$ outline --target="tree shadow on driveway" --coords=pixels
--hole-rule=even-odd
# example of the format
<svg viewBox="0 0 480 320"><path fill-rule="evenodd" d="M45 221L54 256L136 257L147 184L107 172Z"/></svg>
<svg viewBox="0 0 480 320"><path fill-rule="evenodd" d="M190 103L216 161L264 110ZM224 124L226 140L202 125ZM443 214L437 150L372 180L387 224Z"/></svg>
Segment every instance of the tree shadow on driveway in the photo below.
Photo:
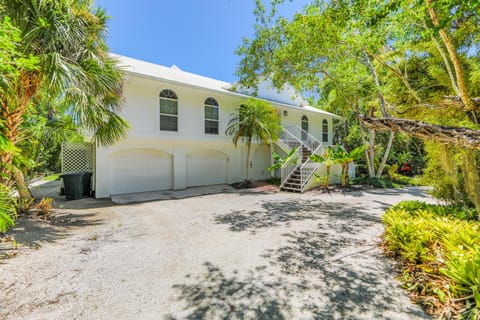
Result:
<svg viewBox="0 0 480 320"><path fill-rule="evenodd" d="M57 214L47 221L33 215L24 215L19 217L14 227L4 235L13 240L0 242L0 258L14 256L19 249L37 248L46 243L53 243L66 238L72 235L76 229L100 225L104 222L98 216L98 212L83 212L79 213L71 212L65 212L67 213Z"/></svg>
<svg viewBox="0 0 480 320"><path fill-rule="evenodd" d="M270 267L259 268L252 270L243 278L238 275L228 276L218 267L210 263L205 263L206 271L200 273L194 277L188 276L184 284L178 284L173 287L176 291L176 301L182 304L183 308L179 313L168 314L163 318L169 320L182 319L323 319L429 319L421 309L409 305L408 298L400 300L395 296L401 289L384 280L385 271L374 267L353 268L347 263L334 266L328 264L316 266L317 274L299 273L294 277L281 273L276 276L269 272Z"/></svg>
<svg viewBox="0 0 480 320"><path fill-rule="evenodd" d="M279 279L268 280L252 271L243 279L235 275L227 277L221 269L207 262L205 263L206 271L195 277L194 282L174 286L178 294L177 300L184 302L186 306L182 315L178 317L171 314L164 317L166 319L269 319L291 319L288 317L291 307L289 303L288 292L294 289Z"/></svg>
<svg viewBox="0 0 480 320"><path fill-rule="evenodd" d="M412 306L399 284L394 278L398 271L393 263L382 256L376 244L369 243L363 239L357 239L348 233L338 234L334 232L312 231L294 231L284 235L288 240L288 244L275 250L268 251L264 256L272 266L279 268L283 276L298 279L308 279L305 287L317 292L328 302L321 304L312 302L301 307L314 315L314 319L430 319L419 307Z"/></svg>
<svg viewBox="0 0 480 320"><path fill-rule="evenodd" d="M347 222L352 219L358 219L372 223L381 221L378 217L368 214L365 208L345 203L328 203L321 201L307 201L299 199L286 201L266 201L261 204L261 209L245 210L237 210L221 215L217 215L214 220L218 224L225 224L229 225L229 229L236 232L247 231L254 233L259 229L283 226L288 226L290 222L298 221L327 219L333 217L338 218L342 221ZM350 228L349 223L344 223L340 226L346 231ZM340 225L337 220L336 224Z"/></svg>

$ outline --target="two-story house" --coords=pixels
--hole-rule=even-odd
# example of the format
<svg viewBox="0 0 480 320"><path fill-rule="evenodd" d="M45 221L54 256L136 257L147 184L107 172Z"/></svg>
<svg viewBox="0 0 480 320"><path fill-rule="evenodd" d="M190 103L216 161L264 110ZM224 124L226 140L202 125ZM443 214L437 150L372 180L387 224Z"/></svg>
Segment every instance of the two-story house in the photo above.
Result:
<svg viewBox="0 0 480 320"><path fill-rule="evenodd" d="M118 55L121 66L126 70L127 78L124 87L125 103L121 114L131 125L128 138L110 147L95 147L94 154L93 176L95 195L100 198L120 194L172 189L176 190L188 187L239 182L245 178L246 147L240 144L235 148L230 137L224 133L232 113L238 112L241 103L248 95L230 90L232 84L183 71L176 66L166 67ZM250 179L264 179L270 177L271 155L273 151L284 154L294 147L298 147L299 160L294 164L282 169L282 181L284 189L295 189L295 179L301 184L298 191L302 191L312 184L313 173L322 169L316 164L308 163L305 153L321 152L328 145L332 144L332 128L335 115L310 106L292 90L287 89L279 92L265 84L259 87L257 97L267 101L277 110L284 128L281 140L270 146L255 144L252 148Z"/></svg>

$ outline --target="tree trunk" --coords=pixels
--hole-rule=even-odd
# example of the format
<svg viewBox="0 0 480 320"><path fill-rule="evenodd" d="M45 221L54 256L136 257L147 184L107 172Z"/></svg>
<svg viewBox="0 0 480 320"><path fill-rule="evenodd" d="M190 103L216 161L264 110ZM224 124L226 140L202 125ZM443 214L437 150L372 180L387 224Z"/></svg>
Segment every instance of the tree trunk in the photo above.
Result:
<svg viewBox="0 0 480 320"><path fill-rule="evenodd" d="M376 177L380 179L382 175L388 159L393 142L395 134L394 132L390 132L389 138L383 158L381 163L377 171Z"/></svg>
<svg viewBox="0 0 480 320"><path fill-rule="evenodd" d="M347 187L349 182L348 170L349 168L349 163L342 163L342 174L341 183L343 187Z"/></svg>
<svg viewBox="0 0 480 320"><path fill-rule="evenodd" d="M380 109L383 117L387 117L389 116L386 108L386 105L384 97L381 91L379 78L375 69L368 54L364 51L364 55L367 66L369 69L372 75L375 85L377 89L377 93L379 102Z"/></svg>
<svg viewBox="0 0 480 320"><path fill-rule="evenodd" d="M455 77L451 68L451 66L446 54L440 44L437 40L433 35L431 35L431 39L444 62L447 72L451 81L452 87L454 91L457 96L460 96L460 92L457 85Z"/></svg>
<svg viewBox="0 0 480 320"><path fill-rule="evenodd" d="M463 69L462 64L457 54L456 49L453 43L445 30L446 29L439 29L439 34L446 48L455 70L457 84L463 104L465 105L467 111L475 110L475 107L469 95L465 79L465 75ZM433 0L426 0L427 6L433 25L437 28L441 27L438 18L438 17L433 7Z"/></svg>
<svg viewBox="0 0 480 320"><path fill-rule="evenodd" d="M23 121L22 117L25 110L26 106L21 106L17 108L12 112L8 112L7 106L2 106L2 111L0 116L4 121L3 134L12 146L16 146L19 139L20 132L19 131L19 127ZM2 151L0 154L1 165L2 163L1 172L3 177L0 178L0 182L6 184L9 179L10 178L15 181L14 173L12 169L13 165L13 160L14 154L10 151Z"/></svg>
<svg viewBox="0 0 480 320"><path fill-rule="evenodd" d="M24 74L26 73L20 75L19 82L16 88L15 96L12 100L6 98L2 101L0 117L4 120L3 129L4 136L8 139L12 146L16 146L20 138L20 126L23 121L23 114L24 116L28 104L33 96L37 91L40 79L37 73ZM20 198L27 200L31 199L31 195L26 186L23 174L19 169L13 166L13 161L14 153L7 151L0 152L0 158L2 162L2 173L14 180L18 190Z"/></svg>
<svg viewBox="0 0 480 320"><path fill-rule="evenodd" d="M380 82L376 71L367 53L364 51L365 58L369 69L372 74L375 84L377 88L377 92L379 103L383 117L390 117L386 107L386 102L383 94L380 89ZM383 157L382 161L378 168L376 175L375 174L375 168L373 165L372 170L371 177L375 176L376 177L380 178L382 174L389 156L394 137L394 133L391 132ZM412 91L414 96L417 101L421 101L403 76L399 74L401 79L410 91ZM372 151L372 142L371 140L370 145L371 158L373 155L373 162L374 160L374 155Z"/></svg>
<svg viewBox="0 0 480 320"><path fill-rule="evenodd" d="M326 165L326 176L323 187L326 190L328 190L329 186L330 175L331 167L330 165Z"/></svg>
<svg viewBox="0 0 480 320"><path fill-rule="evenodd" d="M13 174L13 178L17 188L20 199L30 201L34 198L33 197L25 181L24 175L23 175L22 171L15 166L12 165L11 170Z"/></svg>
<svg viewBox="0 0 480 320"><path fill-rule="evenodd" d="M371 177L373 177L375 175L374 164L371 163L370 158L370 148L366 148L364 152L368 170L370 178ZM364 127L362 122L360 120L361 133L361 137L363 145L366 145L367 143L365 136Z"/></svg>
<svg viewBox="0 0 480 320"><path fill-rule="evenodd" d="M249 139L247 143L247 148L246 165L246 181L250 180L249 179L250 160L251 146L251 139Z"/></svg>
<svg viewBox="0 0 480 320"><path fill-rule="evenodd" d="M360 120L364 126L370 129L398 132L403 132L412 136L414 136L424 140L433 140L436 142L473 149L480 150L480 130L474 130L469 128L446 126L431 124L415 120L395 118L378 118L359 116Z"/></svg>
<svg viewBox="0 0 480 320"><path fill-rule="evenodd" d="M370 128L368 129L369 133L369 149L368 147L369 153L369 160L370 164L369 173L371 178L375 177L375 150L374 146L375 142L375 132L374 128Z"/></svg>

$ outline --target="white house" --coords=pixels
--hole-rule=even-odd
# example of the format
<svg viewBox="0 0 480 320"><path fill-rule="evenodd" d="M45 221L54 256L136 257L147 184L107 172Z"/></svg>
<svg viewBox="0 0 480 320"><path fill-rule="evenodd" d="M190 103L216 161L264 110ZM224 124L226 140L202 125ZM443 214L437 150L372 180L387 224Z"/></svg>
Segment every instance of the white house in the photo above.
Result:
<svg viewBox="0 0 480 320"><path fill-rule="evenodd" d="M110 147L96 147L94 151L93 180L95 195L100 198L120 194L172 189L176 190L196 186L241 182L245 177L245 163L246 149L241 143L235 148L230 137L224 133L232 113L236 112L242 101L247 95L230 90L232 84L183 71L176 66L166 67L118 55L121 66L126 70L127 78L124 88L125 104L120 114L131 124L128 138ZM272 146L254 145L252 151L250 175L252 179L264 179L270 177L271 152L284 153L296 146L300 159L303 152L320 152L328 145L332 144L332 128L335 115L310 106L292 90L278 91L262 84L257 92L258 98L266 100L277 110L284 127L283 138ZM300 161L282 169L284 189L294 189L295 180L300 180L299 192L314 184L313 173L321 171L321 165Z"/></svg>

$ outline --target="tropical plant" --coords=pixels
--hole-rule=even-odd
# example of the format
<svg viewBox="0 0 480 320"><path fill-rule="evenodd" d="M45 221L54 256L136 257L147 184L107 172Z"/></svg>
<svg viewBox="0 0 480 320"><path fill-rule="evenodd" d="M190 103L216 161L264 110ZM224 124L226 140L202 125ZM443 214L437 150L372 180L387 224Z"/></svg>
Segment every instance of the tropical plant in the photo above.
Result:
<svg viewBox="0 0 480 320"><path fill-rule="evenodd" d="M341 185L346 188L349 184L349 168L351 163L356 160L360 158L363 154L367 147L368 146L361 146L354 149L348 152L340 145L336 145L333 147L328 147L331 148L332 157L336 163L340 163L342 167L341 176Z"/></svg>
<svg viewBox="0 0 480 320"><path fill-rule="evenodd" d="M246 177L245 181L249 181L249 176L251 149L252 143L255 142L266 144L276 141L280 134L282 129L279 117L271 105L264 101L259 99L249 98L241 103L240 107L236 113L232 114L225 132L227 135L231 135L235 147L240 140L244 142L247 148L246 163Z"/></svg>
<svg viewBox="0 0 480 320"><path fill-rule="evenodd" d="M272 153L272 157L274 161L273 165L267 169L271 172L273 172L279 169L280 169L289 163L295 164L296 165L299 160L299 156L295 153L297 153L298 147L295 147L289 151L283 159L281 156L274 152Z"/></svg>
<svg viewBox="0 0 480 320"><path fill-rule="evenodd" d="M11 191L6 185L0 184L0 232L5 232L15 224L16 214L16 205L15 198L11 195Z"/></svg>
<svg viewBox="0 0 480 320"><path fill-rule="evenodd" d="M7 56L10 73L6 80L8 90L1 91L0 118L6 121L0 132L9 140L11 145L16 146L23 138L21 127L25 115L35 114L35 109L30 107L32 100L43 88L51 96L62 100L64 105L70 106L67 112L71 114L76 123L91 131L94 139L98 144L109 145L126 136L128 125L117 113L121 105L121 95L123 80L123 73L117 65L116 59L109 54L105 41L107 17L103 9L93 9L93 0L68 0L48 1L26 0L0 0L0 18L5 21L9 21L15 37L10 48L13 54ZM1 150L0 157L6 168L13 165L14 154L7 150ZM23 177L15 174L18 189L26 189ZM19 194L23 198L29 198L28 194Z"/></svg>
<svg viewBox="0 0 480 320"><path fill-rule="evenodd" d="M322 188L326 190L328 190L329 186L330 178L331 167L335 164L337 163L335 157L335 155L332 148L330 146L323 155L312 154L310 157L311 160L319 163L323 163L326 167L326 171L325 176L321 177L320 178L322 182Z"/></svg>
<svg viewBox="0 0 480 320"><path fill-rule="evenodd" d="M400 259L404 270L402 279L406 288L412 292L412 298L422 303L428 312L440 317L451 318L456 315L463 319L478 319L480 312L480 223L476 221L477 212L471 209L467 209L451 206L440 206L417 201L404 201L387 210L383 218L385 226L384 243L388 253Z"/></svg>

